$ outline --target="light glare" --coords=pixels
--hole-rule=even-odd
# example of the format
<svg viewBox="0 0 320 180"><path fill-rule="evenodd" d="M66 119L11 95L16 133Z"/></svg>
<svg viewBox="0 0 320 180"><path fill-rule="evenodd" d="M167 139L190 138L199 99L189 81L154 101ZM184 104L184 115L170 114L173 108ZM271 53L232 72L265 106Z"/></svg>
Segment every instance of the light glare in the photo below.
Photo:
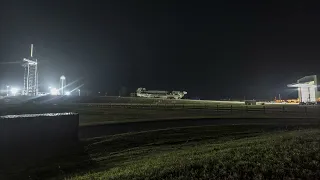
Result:
<svg viewBox="0 0 320 180"><path fill-rule="evenodd" d="M53 95L58 95L59 94L59 90L55 88L51 88L50 90L50 94Z"/></svg>
<svg viewBox="0 0 320 180"><path fill-rule="evenodd" d="M10 90L12 95L14 96L18 93L19 89L17 88L11 88L11 90Z"/></svg>

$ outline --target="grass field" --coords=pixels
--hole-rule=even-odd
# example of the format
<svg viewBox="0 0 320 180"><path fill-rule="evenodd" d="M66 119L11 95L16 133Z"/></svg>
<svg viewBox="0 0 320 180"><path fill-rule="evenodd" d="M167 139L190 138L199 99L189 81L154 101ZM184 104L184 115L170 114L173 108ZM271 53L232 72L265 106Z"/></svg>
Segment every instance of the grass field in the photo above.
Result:
<svg viewBox="0 0 320 180"><path fill-rule="evenodd" d="M278 125L230 125L176 128L135 133L129 133L89 139L82 139L75 152L66 156L53 158L28 169L13 169L9 174L12 178L21 179L146 179L273 179L320 179L320 130L318 125L301 125L297 126L276 124ZM253 106L247 107L240 104L223 104L215 102L193 101L189 103L185 100L177 101L169 106L164 102L144 102L140 104L135 104L125 97L119 104L87 104L29 105L5 107L0 107L1 115L10 114L39 113L72 111L80 113L80 126L125 122L135 122L139 121L165 119L230 117L237 118L247 118L251 117L260 118L268 117L269 118L316 117L320 114L317 106L301 107L294 105L279 105ZM122 104L124 100L129 101Z"/></svg>
<svg viewBox="0 0 320 180"><path fill-rule="evenodd" d="M202 118L206 118L227 117L225 118L234 117L238 118L241 117L257 117L261 118L268 117L274 117L278 118L281 117L285 118L300 117L317 117L320 112L316 106L307 107L302 107L290 105L286 106L273 105L261 106L245 106L239 105L217 104L209 106L210 105L198 105L186 104L182 105L173 104L165 106L163 105L138 105L126 104L116 105L104 104L100 105L92 104L62 104L60 105L42 105L14 106L0 109L0 114L15 114L34 113L57 112L65 112L69 111L78 112L80 115L80 125L104 124L109 123L129 122L140 121L166 119Z"/></svg>
<svg viewBox="0 0 320 180"><path fill-rule="evenodd" d="M203 118L274 118L280 118L317 117L320 111L317 111L315 108L313 111L309 110L307 114L301 109L282 112L281 108L270 110L266 110L266 112L260 107L252 108L248 110L242 108L230 110L230 108L225 106L226 107L219 107L218 112L216 108L197 109L187 108L184 109L180 108L166 109L158 108L81 108L74 110L80 113L80 125L103 124L109 123L130 122L153 120L176 119Z"/></svg>
<svg viewBox="0 0 320 180"><path fill-rule="evenodd" d="M219 103L228 104L232 103L233 104L242 104L245 102L235 101L221 101L205 100L201 100L179 99L178 100L172 99L151 98L129 97L107 96L62 96L64 97L58 96L44 96L38 97L18 96L11 96L7 97L0 98L0 103L8 104L26 102L31 102L52 103L58 104L65 103L113 103L117 104L122 103L129 104L133 103L142 104L215 104Z"/></svg>
<svg viewBox="0 0 320 180"><path fill-rule="evenodd" d="M307 126L241 125L231 126L214 126L179 128L135 133L130 133L84 140L82 142L83 148L78 155L63 157L59 160L55 159L52 163L48 163L26 170L21 174L28 174L31 179L71 179L75 180L86 179L181 179L284 179L294 179L298 178L309 179L320 179L320 131L318 126Z"/></svg>

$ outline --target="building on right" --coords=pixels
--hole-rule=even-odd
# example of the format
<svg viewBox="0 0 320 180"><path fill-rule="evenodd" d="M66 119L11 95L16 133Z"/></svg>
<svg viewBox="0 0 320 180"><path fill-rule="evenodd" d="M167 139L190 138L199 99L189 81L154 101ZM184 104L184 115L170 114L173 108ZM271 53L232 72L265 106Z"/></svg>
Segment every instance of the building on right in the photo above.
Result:
<svg viewBox="0 0 320 180"><path fill-rule="evenodd" d="M317 82L317 76L315 75L309 75L311 76L306 76L296 81L298 82L296 83L286 85L289 87L297 88L298 91L299 103L304 105L304 104L308 105L317 104L317 100L319 99L319 94Z"/></svg>

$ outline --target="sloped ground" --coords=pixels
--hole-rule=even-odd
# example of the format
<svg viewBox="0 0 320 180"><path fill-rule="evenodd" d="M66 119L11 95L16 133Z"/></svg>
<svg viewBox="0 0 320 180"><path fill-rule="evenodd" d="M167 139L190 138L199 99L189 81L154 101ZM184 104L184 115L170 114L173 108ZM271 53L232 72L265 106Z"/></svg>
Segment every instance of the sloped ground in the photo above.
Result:
<svg viewBox="0 0 320 180"><path fill-rule="evenodd" d="M320 130L304 130L302 131L296 131L277 133L235 140L230 139L219 143L205 143L189 148L171 150L163 153L147 153L155 149L144 149L138 148L130 151L119 153L113 156L120 156L126 152L132 161L120 164L112 168L73 177L70 179L289 179L287 178L296 179L300 178L305 179L320 179ZM144 156L134 161L130 157L136 158L135 154L145 154ZM103 160L102 155L96 157L97 160Z"/></svg>
<svg viewBox="0 0 320 180"><path fill-rule="evenodd" d="M320 131L318 126L296 126L262 125L234 125L232 126L212 126L181 128L122 134L86 140L83 141L84 151L73 156L62 157L51 163L47 163L24 171L32 179L116 179L240 179L283 179L287 178L320 179Z"/></svg>

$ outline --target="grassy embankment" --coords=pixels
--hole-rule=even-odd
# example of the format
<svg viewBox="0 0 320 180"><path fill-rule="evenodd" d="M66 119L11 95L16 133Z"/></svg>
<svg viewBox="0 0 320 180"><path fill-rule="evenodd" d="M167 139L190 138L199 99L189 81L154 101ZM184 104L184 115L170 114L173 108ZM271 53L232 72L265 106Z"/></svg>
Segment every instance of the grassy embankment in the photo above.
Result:
<svg viewBox="0 0 320 180"><path fill-rule="evenodd" d="M264 126L250 126L238 125L236 126L212 126L183 128L124 134L92 139L84 141L86 153L80 156L61 158L64 160L48 166L40 166L43 168L29 170L29 175L32 171L33 177L41 178L48 177L79 180L84 179L177 179L247 179L255 178L272 179L295 178L320 179L320 131L317 127L302 129L302 127L285 126L281 127L272 125Z"/></svg>

